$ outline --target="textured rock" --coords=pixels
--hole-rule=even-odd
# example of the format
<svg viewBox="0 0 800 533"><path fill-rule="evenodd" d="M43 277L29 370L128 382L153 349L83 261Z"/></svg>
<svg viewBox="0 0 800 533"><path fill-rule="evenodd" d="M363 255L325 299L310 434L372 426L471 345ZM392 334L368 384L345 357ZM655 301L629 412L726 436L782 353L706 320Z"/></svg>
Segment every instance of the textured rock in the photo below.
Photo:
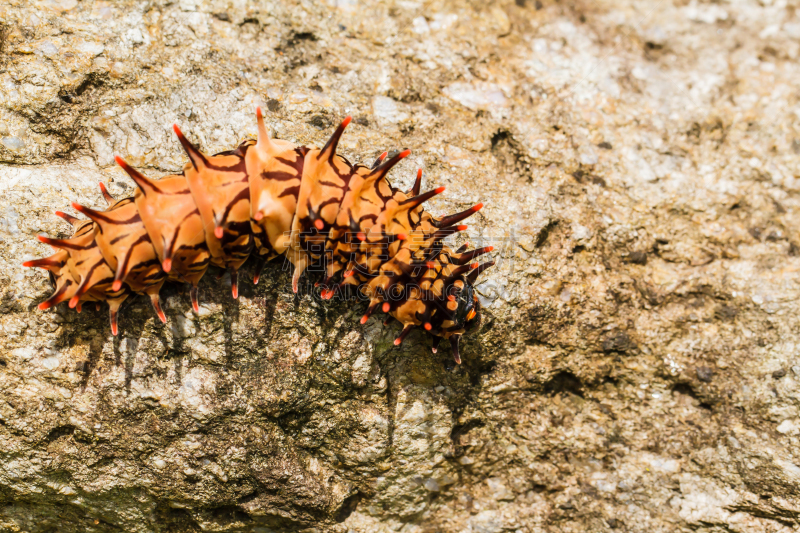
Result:
<svg viewBox="0 0 800 533"><path fill-rule="evenodd" d="M800 21L794 4L782 0L727 2L392 2L341 0L299 2L6 0L0 4L0 517L0 530L16 532L258 532L481 532L684 531L789 532L800 526L800 366L798 333L800 189ZM357 322L363 303L322 303L309 288L295 299L280 261L270 266L257 287L242 281L239 300L230 300L229 278L203 280L201 313L191 313L185 288L174 284L164 292L168 324L157 322L144 297L123 308L120 337L111 337L104 311L36 310L50 289L46 277L19 264L49 251L34 235L63 236L68 228L51 213L74 202L100 206L99 180L115 194L131 194L134 186L112 160L117 153L153 177L177 171L185 159L169 128L175 121L209 152L228 149L255 132L254 105L263 104L277 136L319 146L346 113L356 118L339 145L352 160L369 161L385 149L412 148L390 179L407 186L421 165L428 183L449 187L428 206L436 215L486 202L461 241L495 245L498 266L481 276L486 325L463 346L464 365L455 366L446 348L433 356L419 331L395 348L396 326Z"/></svg>

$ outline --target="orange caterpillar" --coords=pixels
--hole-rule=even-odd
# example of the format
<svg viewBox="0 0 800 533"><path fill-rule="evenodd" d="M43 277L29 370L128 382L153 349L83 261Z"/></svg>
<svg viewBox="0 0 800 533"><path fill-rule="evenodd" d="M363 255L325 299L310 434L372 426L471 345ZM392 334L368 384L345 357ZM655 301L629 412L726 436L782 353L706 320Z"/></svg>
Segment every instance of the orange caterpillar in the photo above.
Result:
<svg viewBox="0 0 800 533"><path fill-rule="evenodd" d="M166 280L190 283L193 309L198 312L198 284L210 264L231 272L233 298L238 296L237 272L252 253L257 257L255 284L266 260L285 254L295 267L291 286L296 293L300 277L309 266L324 269L320 297L329 299L346 285L356 286L370 299L362 324L379 308L405 326L394 344L399 345L413 327L421 326L434 336L433 352L442 338L449 339L456 363L461 363L458 346L461 335L476 328L480 322L480 304L472 288L477 276L494 262L479 264L473 259L492 250L491 246L470 251L463 247L453 253L441 240L467 227L456 224L479 210L483 204L438 220L422 210L422 203L445 190L443 186L420 195L421 169L409 194L392 187L386 179L388 171L411 152L406 150L387 160L384 152L371 167L351 164L335 150L351 116L344 120L322 149L299 147L290 142L269 138L261 110L257 107L258 139L245 141L236 149L207 157L173 127L190 160L181 173L152 181L117 157L116 161L138 185L134 197L115 201L102 184L100 188L110 207L101 212L73 203L72 207L89 218L85 221L61 212L55 213L74 225L71 239L38 238L58 250L51 257L24 262L25 267L41 267L49 271L56 292L38 307L43 310L64 301L79 311L84 301L108 302L112 334L117 335L117 311L131 293L147 293L161 322L167 322L159 303L158 291Z"/></svg>

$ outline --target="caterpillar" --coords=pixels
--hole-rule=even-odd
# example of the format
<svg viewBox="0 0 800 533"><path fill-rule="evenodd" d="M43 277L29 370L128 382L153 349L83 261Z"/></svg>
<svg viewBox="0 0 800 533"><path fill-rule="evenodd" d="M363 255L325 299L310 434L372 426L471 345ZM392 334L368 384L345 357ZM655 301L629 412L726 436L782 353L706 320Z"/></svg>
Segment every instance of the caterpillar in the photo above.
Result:
<svg viewBox="0 0 800 533"><path fill-rule="evenodd" d="M480 264L474 259L493 250L489 246L467 251L467 244L453 252L442 240L467 228L459 223L482 208L483 203L439 220L423 210L422 203L445 191L443 186L421 194L422 169L408 194L390 185L386 174L411 151L406 149L390 157L384 151L371 166L352 164L336 150L351 117L345 118L320 150L269 137L261 109L256 107L257 139L244 140L236 149L209 156L199 151L174 124L173 129L189 159L181 173L151 180L117 156L115 160L137 185L134 196L116 201L101 182L100 189L109 207L101 212L72 202L72 207L87 217L83 220L58 210L55 214L73 225L73 234L68 240L38 236L39 240L57 249L52 256L24 262L23 266L47 269L55 292L37 307L44 310L65 301L80 313L82 302L108 303L112 335L118 335L118 309L128 297L139 292L148 296L160 321L167 322L159 301L159 291L166 281L189 283L192 308L198 313L198 283L210 265L230 271L233 299L238 297L238 272L250 255L256 255L255 285L267 260L283 255L293 264L292 289L297 294L300 277L309 269L322 273L316 284L323 300L330 300L337 292L355 288L370 300L361 324L378 310L401 322L403 330L393 343L398 346L413 328L421 326L433 336L432 350L435 354L442 338L449 340L455 362L460 364L459 338L480 326L481 306L473 287L479 274L494 264L493 260Z"/></svg>

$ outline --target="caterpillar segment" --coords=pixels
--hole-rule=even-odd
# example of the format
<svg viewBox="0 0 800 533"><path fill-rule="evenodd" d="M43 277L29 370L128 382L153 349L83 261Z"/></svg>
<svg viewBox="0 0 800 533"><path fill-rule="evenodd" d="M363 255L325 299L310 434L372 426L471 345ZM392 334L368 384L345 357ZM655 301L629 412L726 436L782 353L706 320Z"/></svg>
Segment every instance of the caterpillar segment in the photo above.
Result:
<svg viewBox="0 0 800 533"><path fill-rule="evenodd" d="M23 262L23 266L47 269L55 291L38 307L43 310L63 302L80 311L83 301L109 304L112 334L118 334L117 311L130 294L147 294L160 321L167 322L157 296L165 281L188 282L193 309L199 312L198 285L210 264L231 272L233 298L238 298L238 272L250 255L256 258L255 284L267 260L285 255L293 264L292 291L297 292L300 278L309 267L324 272L316 285L325 300L347 287L358 288L370 301L361 321L362 325L378 310L389 315L385 323L395 319L404 326L394 345L399 345L416 326L432 334L434 354L442 338L449 340L455 361L460 364L459 339L480 324L480 303L472 288L479 274L495 262L478 263L475 258L492 251L492 246L469 250L467 244L453 252L442 240L467 228L459 223L480 210L483 203L439 220L423 210L423 203L446 190L442 186L423 193L421 168L409 192L392 187L385 176L411 151L383 152L371 166L353 164L337 153L337 146L352 118L347 116L321 149L298 146L288 141L270 138L260 107L256 109L258 136L232 150L209 156L197 149L175 124L173 130L189 158L181 173L151 180L116 156L116 161L138 186L133 197L115 200L101 183L101 192L109 205L104 212L73 203L86 220L61 212L55 213L74 227L70 239L38 238L57 249L50 257Z"/></svg>
<svg viewBox="0 0 800 533"><path fill-rule="evenodd" d="M73 217L68 217L61 216L73 224L74 232L70 239L55 239L39 236L40 241L50 245L58 250L55 254L46 259L53 261L54 265L44 267L49 270L57 290L48 300L38 305L41 310L66 300L70 308L75 308L79 312L83 301L106 301L109 306L112 333L116 335L118 331L117 323L118 309L131 292L127 285L114 286L115 273L104 258L95 237L99 227L95 222L78 220ZM111 203L107 214L131 204L130 198ZM23 263L24 266L38 266L35 261Z"/></svg>

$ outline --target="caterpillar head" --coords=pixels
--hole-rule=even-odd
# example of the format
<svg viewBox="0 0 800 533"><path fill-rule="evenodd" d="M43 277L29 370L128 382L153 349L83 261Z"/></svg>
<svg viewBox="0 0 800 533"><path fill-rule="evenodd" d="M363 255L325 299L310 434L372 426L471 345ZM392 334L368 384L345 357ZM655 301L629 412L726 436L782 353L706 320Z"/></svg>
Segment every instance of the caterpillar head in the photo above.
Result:
<svg viewBox="0 0 800 533"><path fill-rule="evenodd" d="M433 346L434 354L441 338L447 338L451 345L454 360L460 364L459 341L462 336L475 333L479 328L481 321L481 304L474 287L477 277L481 272L494 265L494 260L482 264L474 263L461 266L456 271L466 270L465 274L460 274L453 282L448 292L446 308L448 312L443 313L450 319L443 325L447 326L433 332L435 336ZM456 257L456 263L466 259L470 260L476 256L492 250L492 246L462 253L460 257Z"/></svg>
<svg viewBox="0 0 800 533"><path fill-rule="evenodd" d="M458 306L454 317L454 321L458 329L464 329L464 335L474 333L478 328L481 321L480 306L480 302L472 284L468 279L465 279L464 288L458 293L456 301Z"/></svg>

